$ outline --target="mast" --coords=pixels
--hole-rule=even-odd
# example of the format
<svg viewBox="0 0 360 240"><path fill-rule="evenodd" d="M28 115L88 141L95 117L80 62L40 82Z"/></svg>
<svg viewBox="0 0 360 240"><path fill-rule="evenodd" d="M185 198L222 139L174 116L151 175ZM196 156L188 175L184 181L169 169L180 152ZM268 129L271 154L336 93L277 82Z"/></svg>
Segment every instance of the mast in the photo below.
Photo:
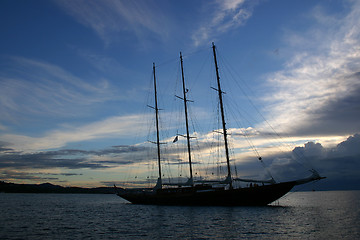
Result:
<svg viewBox="0 0 360 240"><path fill-rule="evenodd" d="M186 96L187 90L185 86L184 72L183 69L183 60L181 52L180 51L181 69L182 77L183 95L184 106L185 114L186 132L187 143L188 155L189 164L190 174L190 178L188 182L192 187L193 185L193 175L192 170L191 153L190 140L188 122L187 103L188 100L187 100Z"/></svg>
<svg viewBox="0 0 360 240"><path fill-rule="evenodd" d="M228 175L226 180L229 181L230 187L230 189L232 189L232 185L231 172L229 154L227 136L227 132L224 114L224 110L222 96L223 93L221 89L220 80L219 74L217 61L216 54L216 48L214 43L212 43L212 45L214 60L216 72L217 81L218 89L216 89L218 92L219 99L220 105L221 115L223 131L224 141L226 157L227 165Z"/></svg>
<svg viewBox="0 0 360 240"><path fill-rule="evenodd" d="M161 175L162 177L161 171L160 152L160 145L159 132L159 128L158 111L159 111L157 101L157 93L156 82L155 67L155 63L153 63L153 74L155 99L155 106L156 124L156 128L157 138L156 142L157 146L158 167L159 177L156 185L155 188L156 189L162 188L162 180Z"/></svg>

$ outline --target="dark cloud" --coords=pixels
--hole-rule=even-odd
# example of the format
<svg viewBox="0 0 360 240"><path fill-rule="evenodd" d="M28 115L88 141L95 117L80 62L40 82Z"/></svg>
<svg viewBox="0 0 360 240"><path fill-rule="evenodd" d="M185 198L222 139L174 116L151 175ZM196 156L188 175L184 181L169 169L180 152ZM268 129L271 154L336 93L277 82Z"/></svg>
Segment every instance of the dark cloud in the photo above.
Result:
<svg viewBox="0 0 360 240"><path fill-rule="evenodd" d="M156 151L150 154L145 154L146 150L150 150L154 147L134 146L129 146L123 145L95 151L90 151L74 149L64 149L56 151L52 151L33 153L16 153L4 145L10 150L0 153L0 179L5 181L9 179L29 180L38 181L60 181L59 176L68 176L83 175L80 173L43 173L39 172L35 173L28 173L27 170L32 169L72 169L77 170L86 168L91 169L104 169L122 165L126 165L156 159ZM264 163L266 167L258 178L269 179L268 170L277 181L282 181L293 180L299 178L303 178L310 174L309 170L312 168L316 169L322 175L327 177L327 180L321 181L330 184L338 187L346 185L347 187L352 186L356 188L356 182L360 183L360 134L356 134L332 148L324 148L320 143L308 142L302 147L296 147L290 152L280 153L269 156L263 156ZM243 177L255 178L257 170L262 169L259 160L249 161L245 160L245 164L235 166L237 171ZM176 153L184 151L184 147L180 146L164 152L163 156L164 164L173 165L189 164L186 160L176 157ZM104 156L104 160L91 160L92 156ZM209 148L209 144L200 145L201 149ZM149 179L143 183L153 180ZM194 164L199 163L195 161Z"/></svg>
<svg viewBox="0 0 360 240"><path fill-rule="evenodd" d="M360 155L360 134L355 134L354 136L350 136L347 140L339 144L338 145L336 149L336 154L343 155Z"/></svg>
<svg viewBox="0 0 360 240"><path fill-rule="evenodd" d="M33 173L27 173L16 171L9 170L5 170L1 172L0 173L0 180L4 180L8 181L10 179L24 180L41 181L56 181L59 179L56 177L44 177L38 176L42 174L40 172L39 174Z"/></svg>
<svg viewBox="0 0 360 240"><path fill-rule="evenodd" d="M0 155L0 168L14 168L18 169L35 168L62 168L75 169L88 168L92 169L107 168L109 163L114 164L130 164L134 161L126 160L124 161L122 157L111 161L90 161L90 155L102 156L107 155L112 155L128 153L142 152L146 149L145 147L125 146L114 146L112 148L94 151L81 150L75 149L65 149L54 151L48 151L33 153L12 152L12 148L7 148L6 152Z"/></svg>
<svg viewBox="0 0 360 240"><path fill-rule="evenodd" d="M335 99L330 100L325 104L313 109L306 113L309 117L306 122L301 123L297 129L296 126L292 134L301 135L337 135L352 134L360 130L360 86L356 85L350 88L344 96L339 96ZM351 80L360 83L360 72L357 72L348 78L356 78ZM345 85L348 80L346 76L342 81Z"/></svg>
<svg viewBox="0 0 360 240"><path fill-rule="evenodd" d="M72 169L76 170L83 169L104 169L113 167L117 165L125 165L148 160L143 157L139 157L135 154L143 153L147 148L143 146L125 146L127 145L115 146L107 149L97 150L63 149L55 151L48 151L33 153L27 153L12 151L14 150L5 146L11 145L0 141L0 147L3 146L4 151L0 151L0 168L2 170L0 178L5 181L10 179L40 181L57 181L59 180L58 176L68 176L83 175L78 173L28 173L28 169ZM92 156L105 156L106 160L93 160Z"/></svg>
<svg viewBox="0 0 360 240"><path fill-rule="evenodd" d="M325 153L325 149L323 147L320 143L309 142L305 144L304 143L304 147L296 147L292 152L296 157L297 158L308 157L306 158L317 157L323 157Z"/></svg>
<svg viewBox="0 0 360 240"><path fill-rule="evenodd" d="M80 176L84 174L80 173L47 173L37 172L39 173L32 173L34 174L43 175L47 175L62 176Z"/></svg>
<svg viewBox="0 0 360 240"><path fill-rule="evenodd" d="M172 158L170 158L166 159L168 158L162 160L164 161L166 165L189 165L189 163L188 159ZM192 159L192 165L196 165L201 163L197 161L193 161Z"/></svg>
<svg viewBox="0 0 360 240"><path fill-rule="evenodd" d="M272 156L271 157L269 169L276 179L281 181L304 177L304 170L314 168L322 175L328 177L324 182L332 182L339 190L341 185L347 190L351 185L353 189L360 189L360 134L355 134L333 148L325 148L319 143L309 142L304 145L304 147L296 147L291 154L287 154ZM327 188L330 189L335 189L330 185L328 183Z"/></svg>
<svg viewBox="0 0 360 240"><path fill-rule="evenodd" d="M49 181L56 182L66 182L68 181L61 180L56 176L68 176L66 177L73 176L77 176L82 175L84 174L74 173L44 173L40 172L32 173L15 170L2 170L4 171L0 171L0 180L5 181L12 181L13 179L20 180L25 180L45 182Z"/></svg>
<svg viewBox="0 0 360 240"><path fill-rule="evenodd" d="M13 149L9 147L12 144L2 141L0 141L0 154L3 153L15 153L14 149Z"/></svg>
<svg viewBox="0 0 360 240"><path fill-rule="evenodd" d="M13 150L10 148L0 147L0 152L7 152Z"/></svg>
<svg viewBox="0 0 360 240"><path fill-rule="evenodd" d="M88 168L95 169L102 168L106 168L107 166L98 163L94 163L88 162L86 158L60 158L59 155L53 152L40 152L42 153L20 154L8 154L0 156L0 168L26 169L34 169L57 168L62 168L75 169Z"/></svg>
<svg viewBox="0 0 360 240"><path fill-rule="evenodd" d="M242 178L261 179L269 179L271 174L277 182L289 181L304 178L311 175L310 169L316 169L321 176L328 177L322 180L317 183L313 183L299 187L304 190L311 190L316 185L315 189L330 190L353 189L360 189L360 134L355 134L336 146L331 148L325 148L320 143L308 142L301 147L297 147L288 152L282 152L272 155L262 156L265 168L261 169L261 163L254 158L252 159L243 159L244 163L237 163L236 167L239 174Z"/></svg>
<svg viewBox="0 0 360 240"><path fill-rule="evenodd" d="M141 152L146 150L147 148L143 146L134 146L124 145L120 145L118 146L114 146L111 148L99 150L87 150L69 149L65 149L52 152L57 155L70 155L68 156L77 155L95 155L100 156L104 155L117 154L128 153ZM53 153L51 152L46 152L49 153Z"/></svg>

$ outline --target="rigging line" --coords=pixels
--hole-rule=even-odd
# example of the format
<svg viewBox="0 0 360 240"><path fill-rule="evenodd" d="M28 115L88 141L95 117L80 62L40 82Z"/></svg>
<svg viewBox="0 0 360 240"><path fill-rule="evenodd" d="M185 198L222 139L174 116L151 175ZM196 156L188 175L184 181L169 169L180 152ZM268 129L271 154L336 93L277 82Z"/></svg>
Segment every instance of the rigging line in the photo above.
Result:
<svg viewBox="0 0 360 240"><path fill-rule="evenodd" d="M177 57L172 57L174 58L171 58L162 62L159 64L157 64L156 68L162 67L167 65L171 63L177 62Z"/></svg>
<svg viewBox="0 0 360 240"><path fill-rule="evenodd" d="M250 103L251 105L261 117L262 119L268 123L275 133L276 133L275 129L273 129L266 119L254 103L246 92L236 79L233 74L232 71L232 67L230 70L231 65L220 55L221 59L227 64L224 64L224 68L227 69L230 75L230 79L235 83L242 93ZM245 81L241 80L241 78L238 73L237 75L239 76L238 79L240 79L242 83L242 85L252 92L252 95L255 95L253 91L252 91L250 87L248 87ZM234 69L233 71L236 73L237 73Z"/></svg>
<svg viewBox="0 0 360 240"><path fill-rule="evenodd" d="M167 172L167 174L169 183L172 183L172 180L176 178L173 177L172 168L171 170L172 163L170 161L170 157L169 153L170 154L167 148L165 150L165 154L166 156L164 160L165 160L167 167L163 169Z"/></svg>
<svg viewBox="0 0 360 240"><path fill-rule="evenodd" d="M207 50L210 50L208 49L212 47L203 47L205 48L201 48L197 50L191 52L187 54L186 53L184 54L183 55L184 58L187 57L191 56L196 55L202 52L210 52Z"/></svg>
<svg viewBox="0 0 360 240"><path fill-rule="evenodd" d="M173 109L170 120L172 123L174 118L175 119L175 123L174 126L176 130L176 134L178 134L178 131L182 125L182 123L180 126L181 113L182 111L180 110L181 108L178 100L176 96L180 94L177 94L177 91L180 85L180 73L181 69L180 68L180 64L177 64L177 72L176 74L174 88L173 92L172 96L173 94L172 100L173 98L171 109Z"/></svg>
<svg viewBox="0 0 360 240"><path fill-rule="evenodd" d="M273 179L274 179L272 175L266 167L264 162L263 162L257 149L252 142L247 134L244 134L247 141L253 151L258 157L261 162L262 166L267 172L269 176ZM237 82L236 82L238 86L244 94L252 104L254 107L263 118L266 122L267 121L261 114L256 107L252 102L250 99L243 90L238 84ZM304 167L305 167L301 162L297 161L298 163ZM230 71L229 71L232 77L234 77L233 76ZM233 116L235 116L234 112L232 112ZM270 126L272 126L269 123L267 124ZM230 107L229 109L232 111L232 110ZM276 132L275 130L274 132ZM224 73L223 74L224 76ZM238 122L237 123L238 125Z"/></svg>
<svg viewBox="0 0 360 240"><path fill-rule="evenodd" d="M251 140L249 135L247 133L245 129L243 132L243 133L250 147L257 156L259 161L260 161L263 168L272 179L274 179L270 171L266 166L262 159L260 154L255 146ZM231 107L230 110L233 115L235 115ZM239 124L236 120L236 124L239 126L240 130L241 129L241 125L240 127ZM236 165L235 166L236 168Z"/></svg>
<svg viewBox="0 0 360 240"><path fill-rule="evenodd" d="M203 132L203 130L200 124L199 125L196 116L196 114L193 114L192 107L189 107L188 109L191 126L194 134L195 132L196 136L199 132ZM200 161L200 159L203 159L201 152L200 144L198 139L202 136L198 135L200 136L195 137L193 141L195 141L194 142L193 146L196 147L197 151L193 151L192 153L198 157L194 158L198 160L196 161ZM198 173L197 177L201 177L201 172L197 166L195 164L194 168L195 172L199 172ZM209 147L209 144L205 142L205 143L202 144L207 148ZM196 130L199 129L199 131Z"/></svg>
<svg viewBox="0 0 360 240"><path fill-rule="evenodd" d="M243 135L248 143L250 147L257 157L260 158L261 156L257 149L250 139L250 138L246 131L244 127L241 127L240 123L237 121L235 121L236 125L238 126L240 130L243 129L245 130L242 130L243 134ZM233 117L235 120L237 117L233 110L231 109L233 108L229 108L230 113Z"/></svg>
<svg viewBox="0 0 360 240"><path fill-rule="evenodd" d="M156 67L159 68L157 67L162 67L167 65L171 63L177 62L178 61L178 57L172 57L174 58L169 58L169 59L159 63ZM183 57L187 57L197 54L201 52L205 52L203 51L208 50L208 48L201 48L201 49L191 52L187 54L184 54Z"/></svg>
<svg viewBox="0 0 360 240"><path fill-rule="evenodd" d="M145 97L144 96L143 101L141 113L145 118L146 122L146 124L141 127L137 129L136 133L134 135L135 137L133 138L134 144L139 144L139 142L143 145L146 140L144 142L144 135L141 133L147 132L146 136L145 134L146 139L149 139L150 135L150 128L145 128L145 126L150 126L151 119L147 113L148 109L147 105L150 101L150 97L152 80L152 71L149 75L148 87L145 89L147 89ZM127 173L125 178L127 183L129 183L130 179L133 183L133 179L129 176L135 175L133 174L137 175L137 172L139 168L139 164L134 164L136 165L132 167L131 166L130 171L126 171ZM129 157L130 159L134 160L138 157L136 157L137 153L134 152L133 151ZM143 136L140 140L140 135Z"/></svg>
<svg viewBox="0 0 360 240"><path fill-rule="evenodd" d="M246 130L242 131L244 132L245 139L246 139L250 147L257 156L261 163L263 167L267 172L270 177L274 179L272 175L261 158L261 156L259 152L255 146L252 142L249 135L247 133L246 135ZM236 115L232 110L234 109L232 108L228 108L232 111L233 116L237 119ZM276 145L273 145L276 147L281 151L283 152L283 149ZM240 123L237 121L235 121L237 125L241 128ZM238 119L242 119L241 116L241 115L239 112L240 118L238 118ZM234 102L230 101L230 103L237 104ZM300 164L303 168L305 166ZM288 154L290 157L291 159L291 156L292 155ZM299 164L299 162L297 160L296 162Z"/></svg>
<svg viewBox="0 0 360 240"><path fill-rule="evenodd" d="M243 133L243 135L249 146L252 151L254 152L258 159L260 159L260 154L255 146L250 139L250 138L245 129L246 128L241 127L240 122L235 120L235 123L238 127ZM234 111L233 109L237 109L230 106L231 104L235 104L231 101L227 101L230 99L226 98L224 105L226 105L226 108L227 116L233 117L231 118L236 119L242 119L241 117L239 118L238 117ZM238 176L236 160L235 158L233 160L233 167L235 171L236 176ZM234 148L232 147L230 148L231 152L232 157L236 157L235 156ZM230 144L232 145L234 140L233 140L231 136L229 143ZM242 115L239 112L240 116ZM230 135L232 135L231 133L230 131ZM230 121L228 120L227 120L228 122Z"/></svg>
<svg viewBox="0 0 360 240"><path fill-rule="evenodd" d="M249 133L248 135L246 129L247 128L240 126L245 124L240 124L241 119L242 119L246 120L249 126L251 126L251 122L244 117L240 112L241 111L236 112L232 109L237 109L239 108L236 102L230 101L229 100L229 105L235 105L235 107L231 106L229 108L229 112L230 110L232 114L234 119L235 119L235 124L241 129L245 129L241 131L243 132L243 134L247 140L249 144L258 157L260 157L260 155L257 149L250 139ZM238 114L238 115L236 114L237 112Z"/></svg>
<svg viewBox="0 0 360 240"><path fill-rule="evenodd" d="M222 174L222 168L220 159L222 158L220 152L220 148L221 146L220 142L221 135L213 131L212 132L212 139L214 139L210 142L211 148L211 156L213 168L216 173L216 177L221 180ZM219 110L220 112L219 106L220 104L218 98L211 98L213 107L212 108L213 111L212 116L214 116L211 124L210 129L220 129L220 119ZM213 74L213 78L216 78L214 76ZM210 131L209 134L211 133Z"/></svg>
<svg viewBox="0 0 360 240"><path fill-rule="evenodd" d="M261 165L263 168L272 179L274 179L270 171L266 166L259 152L256 147L251 140L249 134L248 135L246 130L247 129L243 130L243 134L250 147L257 157L258 159L261 163ZM236 123L239 127L241 130L241 127L237 121ZM233 111L230 112L234 115L235 115ZM232 110L231 108L230 110Z"/></svg>
<svg viewBox="0 0 360 240"><path fill-rule="evenodd" d="M205 57L199 69L198 73L197 73L195 78L194 81L190 81L189 84L189 88L191 89L195 88L194 87L198 82L200 78L199 77L206 65L206 64L209 60L210 59L211 61L210 55L211 57L211 53L210 51L206 51L208 52L207 57ZM208 50L207 48L206 50Z"/></svg>
<svg viewBox="0 0 360 240"><path fill-rule="evenodd" d="M193 130L193 132L197 133L197 129L201 132L203 132L201 125L199 125L195 114L193 114L192 108L190 105L188 108L189 116L191 124L191 126ZM197 155L197 159L202 159L198 138L196 138L195 141L195 146L198 151L193 151L193 154ZM209 146L212 147L206 142L205 141L204 146L209 147ZM194 171L196 168L195 166L195 168ZM191 95L190 96L191 98Z"/></svg>
<svg viewBox="0 0 360 240"><path fill-rule="evenodd" d="M252 125L250 121L246 118L245 118L243 114L240 113L240 111L238 111L238 117L235 113L234 116L235 114L235 119L244 119L248 124L250 126ZM239 109L240 108L236 102L232 101L230 101L230 104L235 106L231 106L235 109ZM235 123L241 128L240 120L235 120ZM273 146L278 148L279 150L283 152L284 151L281 147L277 145L273 145ZM254 121L255 119L250 116L252 115L248 115L248 117L252 118ZM266 138L270 140L268 137L264 136ZM257 149L255 147L255 149L257 153ZM260 158L260 154L258 154L259 156ZM233 109L231 108L230 108L231 110ZM246 130L243 131L246 132ZM255 129L254 127L253 129Z"/></svg>
<svg viewBox="0 0 360 240"><path fill-rule="evenodd" d="M246 83L245 81L241 80L242 78L240 76L231 66L225 58L224 59L220 53L220 58L226 63L227 63L224 67L228 70L233 81L238 87L250 103L266 124L270 127L273 132L282 142L279 141L279 143L285 143L288 147L288 151L292 152L293 148L290 144L285 141L284 139L274 128L264 116L256 106L240 85L236 80L236 79L232 73L232 71L238 75L238 79L239 79L243 82L241 83L255 95L251 89ZM311 169L313 168L309 163L307 164L301 162L295 158L294 160L299 164L305 168ZM303 153L302 156L298 156L301 157L309 162L309 159ZM290 139L290 135L286 137ZM299 153L295 153L296 156Z"/></svg>

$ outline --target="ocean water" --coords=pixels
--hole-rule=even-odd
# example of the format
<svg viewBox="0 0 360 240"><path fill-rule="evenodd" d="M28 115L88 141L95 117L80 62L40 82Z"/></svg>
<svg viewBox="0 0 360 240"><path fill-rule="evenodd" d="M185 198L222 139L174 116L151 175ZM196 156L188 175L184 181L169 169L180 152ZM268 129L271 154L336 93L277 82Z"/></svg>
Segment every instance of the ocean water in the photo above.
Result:
<svg viewBox="0 0 360 240"><path fill-rule="evenodd" d="M300 192L290 193L271 206L261 207L190 207L133 205L128 203L115 195L69 194L16 194L0 193L0 239L144 239L360 239L360 191L327 191L323 192Z"/></svg>

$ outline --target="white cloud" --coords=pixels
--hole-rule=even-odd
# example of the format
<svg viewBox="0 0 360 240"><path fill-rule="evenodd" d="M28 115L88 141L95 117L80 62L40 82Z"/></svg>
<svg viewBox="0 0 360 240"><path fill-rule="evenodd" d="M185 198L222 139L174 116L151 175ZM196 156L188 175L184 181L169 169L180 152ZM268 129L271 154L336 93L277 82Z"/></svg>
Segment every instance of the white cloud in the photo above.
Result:
<svg viewBox="0 0 360 240"><path fill-rule="evenodd" d="M355 2L347 15L332 21L325 21L334 17L327 16L318 8L313 11L314 17L318 22L306 33L291 34L287 39L292 43L292 48L299 49L288 62L285 69L271 75L268 79L270 86L273 90L265 100L273 103L269 109L276 118L271 124L277 129L282 128L284 132L299 134L333 134L338 130L337 134L344 135L354 133L360 127L357 119L360 115L360 109L355 107L359 103L360 83L359 79L360 63L360 15L360 6L359 2ZM293 39L307 39L301 42ZM351 107L347 102L353 101ZM330 25L335 22L335 25Z"/></svg>
<svg viewBox="0 0 360 240"><path fill-rule="evenodd" d="M166 24L170 20L165 18L165 14L158 8L156 8L156 3L148 1L123 1L109 0L97 1L75 0L77 1L70 0L66 1L62 0L60 1L56 1L67 13L75 18L82 24L93 29L103 40L107 45L111 42L115 35L125 31L133 32L138 38L142 39L144 36L144 30L148 31L162 38L166 38L168 34L168 30Z"/></svg>
<svg viewBox="0 0 360 240"><path fill-rule="evenodd" d="M1 139L6 142L11 143L10 147L17 151L34 152L64 147L69 143L99 139L115 138L120 138L132 136L139 131L139 126L143 126L146 125L147 118L142 115L130 115L126 116L121 116L111 117L106 119L81 126L75 127L69 126L59 129L51 131L40 137L31 137L23 135L7 134L2 135Z"/></svg>
<svg viewBox="0 0 360 240"><path fill-rule="evenodd" d="M96 103L104 102L110 99L116 99L115 91L109 85L107 80L103 79L91 81L86 81L53 64L48 63L35 60L17 57L8 58L8 68L1 73L0 78L1 82L0 95L0 107L1 113L0 120L10 121L15 122L24 118L24 116L34 116L38 117L51 116L69 116L80 115L78 109L84 106L89 106Z"/></svg>
<svg viewBox="0 0 360 240"><path fill-rule="evenodd" d="M212 2L208 5L213 7L211 10L207 9L206 10L212 13L205 15L210 15L210 19L206 18L204 21L193 34L192 37L195 45L197 46L214 38L221 34L240 26L244 24L251 17L254 7L257 3L257 1L235 0L226 0L224 1L218 1Z"/></svg>

